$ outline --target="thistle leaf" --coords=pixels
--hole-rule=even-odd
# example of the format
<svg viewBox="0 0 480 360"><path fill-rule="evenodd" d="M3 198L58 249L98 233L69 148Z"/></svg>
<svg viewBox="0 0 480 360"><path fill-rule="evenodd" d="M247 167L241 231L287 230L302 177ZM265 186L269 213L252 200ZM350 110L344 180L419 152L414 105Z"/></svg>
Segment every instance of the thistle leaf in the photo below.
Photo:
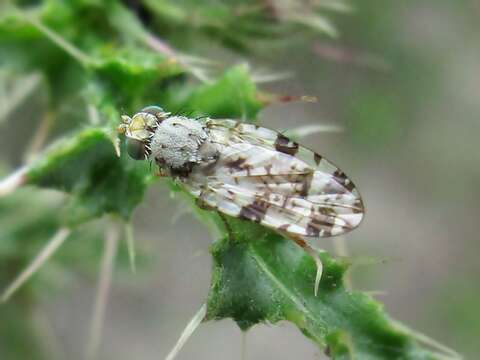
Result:
<svg viewBox="0 0 480 360"><path fill-rule="evenodd" d="M228 217L230 232L214 244L211 251L214 261L212 280L208 301L206 320L218 320L231 317L243 331L257 324L266 323L274 324L284 320L294 323L300 331L335 359L435 359L456 358L450 354L439 354L420 344L415 333L399 326L385 313L381 304L362 292L345 290L343 276L349 265L340 259L335 259L325 253L321 253L324 270L317 297L313 292L316 268L312 258L295 244L279 235L258 225Z"/></svg>

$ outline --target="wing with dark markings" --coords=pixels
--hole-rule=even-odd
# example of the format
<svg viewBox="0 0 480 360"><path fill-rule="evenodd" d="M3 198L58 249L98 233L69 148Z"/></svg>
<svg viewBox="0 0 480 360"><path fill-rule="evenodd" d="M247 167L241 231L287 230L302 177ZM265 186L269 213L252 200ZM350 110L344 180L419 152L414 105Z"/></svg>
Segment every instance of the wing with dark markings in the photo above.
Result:
<svg viewBox="0 0 480 360"><path fill-rule="evenodd" d="M292 141L278 132L265 128L229 120L208 120L207 124L212 139L219 148L220 156L214 166L197 166L185 183L191 192L209 205L226 214L258 222L268 227L297 235L317 237L327 237L345 233L356 227L362 219L364 211L362 200L352 181L340 170L326 159Z"/></svg>

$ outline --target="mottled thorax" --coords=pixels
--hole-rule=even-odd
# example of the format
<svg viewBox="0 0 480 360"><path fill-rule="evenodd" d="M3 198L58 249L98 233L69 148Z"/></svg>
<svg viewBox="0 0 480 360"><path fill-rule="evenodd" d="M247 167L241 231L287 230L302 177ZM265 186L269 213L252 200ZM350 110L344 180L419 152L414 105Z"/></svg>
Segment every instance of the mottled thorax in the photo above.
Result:
<svg viewBox="0 0 480 360"><path fill-rule="evenodd" d="M204 145L208 138L208 131L200 121L180 116L173 116L164 120L159 124L154 133L150 143L151 153L151 158L155 160L160 166L169 168L172 172L179 171L180 173L189 171L193 165L197 164L205 160L210 154L205 154Z"/></svg>

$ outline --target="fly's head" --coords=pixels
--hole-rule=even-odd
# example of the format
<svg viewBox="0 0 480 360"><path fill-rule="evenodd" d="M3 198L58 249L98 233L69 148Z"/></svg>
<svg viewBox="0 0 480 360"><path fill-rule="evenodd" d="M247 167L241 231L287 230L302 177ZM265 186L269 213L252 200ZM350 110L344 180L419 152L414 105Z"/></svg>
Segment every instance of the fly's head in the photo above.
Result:
<svg viewBox="0 0 480 360"><path fill-rule="evenodd" d="M165 112L162 108L155 106L150 106L143 109L131 117L122 114L121 121L122 121L118 128L118 133L124 133L126 137L127 152L129 156L136 160L141 160L148 159L151 152L150 143L157 127L163 120L169 117L170 113Z"/></svg>

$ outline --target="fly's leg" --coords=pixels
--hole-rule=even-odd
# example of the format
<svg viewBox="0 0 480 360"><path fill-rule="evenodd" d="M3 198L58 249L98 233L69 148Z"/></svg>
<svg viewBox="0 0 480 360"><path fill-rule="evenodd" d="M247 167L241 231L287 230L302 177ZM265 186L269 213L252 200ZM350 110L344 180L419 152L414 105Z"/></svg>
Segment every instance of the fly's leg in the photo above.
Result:
<svg viewBox="0 0 480 360"><path fill-rule="evenodd" d="M195 203L200 209L210 211L214 211L217 209L216 208L208 204L205 200L205 199L210 192L208 189L209 188L202 187L199 196L195 198Z"/></svg>
<svg viewBox="0 0 480 360"><path fill-rule="evenodd" d="M217 212L223 223L228 234L230 242L231 241L235 240L234 239L233 231L225 216L222 213L218 212Z"/></svg>
<svg viewBox="0 0 480 360"><path fill-rule="evenodd" d="M287 237L292 240L309 254L313 259L315 263L317 268L314 289L314 295L317 296L318 292L319 285L322 275L323 269L323 265L321 260L318 254L318 251L313 248L301 237L289 234L288 233Z"/></svg>
<svg viewBox="0 0 480 360"><path fill-rule="evenodd" d="M225 216L214 207L206 203L204 199L205 195L208 190L203 189L200 195L200 196L195 199L195 203L200 209L210 211L216 211L216 212L222 221L227 232L230 240L233 240L233 231Z"/></svg>
<svg viewBox="0 0 480 360"><path fill-rule="evenodd" d="M169 175L166 171L166 170L160 167L159 167L155 173L155 176L162 177L168 177Z"/></svg>
<svg viewBox="0 0 480 360"><path fill-rule="evenodd" d="M208 211L215 211L216 209L208 204L200 197L199 197L195 199L195 205L199 207L200 209Z"/></svg>
<svg viewBox="0 0 480 360"><path fill-rule="evenodd" d="M166 167L164 161L161 159L156 158L151 160L150 161L150 170L152 166L152 164L155 164L156 166L155 176L162 177L173 177L170 170Z"/></svg>

